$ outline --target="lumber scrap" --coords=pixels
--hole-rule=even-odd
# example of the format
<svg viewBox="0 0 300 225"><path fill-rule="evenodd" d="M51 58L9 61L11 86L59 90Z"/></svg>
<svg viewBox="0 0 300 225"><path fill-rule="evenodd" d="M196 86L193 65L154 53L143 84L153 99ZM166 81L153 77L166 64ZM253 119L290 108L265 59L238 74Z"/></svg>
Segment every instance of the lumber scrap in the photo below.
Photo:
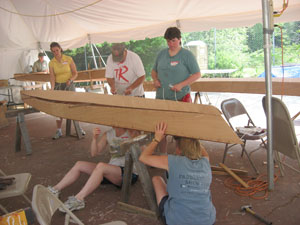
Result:
<svg viewBox="0 0 300 225"><path fill-rule="evenodd" d="M236 174L241 175L248 175L248 171L244 170L230 168L228 168ZM211 170L214 171L219 171L223 172L226 171L223 167L215 166L211 166ZM217 174L216 172L215 174Z"/></svg>
<svg viewBox="0 0 300 225"><path fill-rule="evenodd" d="M130 96L106 95L91 93L56 91L50 91L33 90L29 91L22 91L21 95L24 102L41 111L56 116L74 120L105 125L141 130L150 132L154 132L155 126L159 121L165 121L168 125L166 134L224 143L241 144L242 142L225 121L221 115L221 113L215 106L193 104L164 100L160 100L140 98Z"/></svg>
<svg viewBox="0 0 300 225"><path fill-rule="evenodd" d="M105 69L99 69L95 70L90 70L78 71L78 75L75 81L73 82L82 82L97 81L101 81L106 80L105 75ZM24 73L18 73L13 75L16 80L23 81L43 82L50 82L50 77L49 73L32 73L28 74Z"/></svg>
<svg viewBox="0 0 300 225"><path fill-rule="evenodd" d="M247 188L249 188L249 185L238 176L230 169L225 165L223 163L219 163L220 166L224 168L226 172L230 175L244 187Z"/></svg>

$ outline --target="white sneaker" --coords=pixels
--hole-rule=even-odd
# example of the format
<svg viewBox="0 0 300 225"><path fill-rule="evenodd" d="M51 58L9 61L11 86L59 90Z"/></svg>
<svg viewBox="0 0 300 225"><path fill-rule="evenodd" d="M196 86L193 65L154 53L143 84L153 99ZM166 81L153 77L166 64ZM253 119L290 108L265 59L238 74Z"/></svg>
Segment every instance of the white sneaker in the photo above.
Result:
<svg viewBox="0 0 300 225"><path fill-rule="evenodd" d="M57 130L55 134L52 139L54 140L58 139L62 136L62 132L58 130Z"/></svg>
<svg viewBox="0 0 300 225"><path fill-rule="evenodd" d="M58 198L59 198L60 192L60 191L55 189L51 186L48 186L47 189L54 195Z"/></svg>
<svg viewBox="0 0 300 225"><path fill-rule="evenodd" d="M70 196L66 202L64 202L64 205L67 206L65 207L71 211L78 210L79 210L85 207L85 202L81 200L76 199L75 196ZM60 206L59 211L66 213L65 212L65 210L61 207Z"/></svg>

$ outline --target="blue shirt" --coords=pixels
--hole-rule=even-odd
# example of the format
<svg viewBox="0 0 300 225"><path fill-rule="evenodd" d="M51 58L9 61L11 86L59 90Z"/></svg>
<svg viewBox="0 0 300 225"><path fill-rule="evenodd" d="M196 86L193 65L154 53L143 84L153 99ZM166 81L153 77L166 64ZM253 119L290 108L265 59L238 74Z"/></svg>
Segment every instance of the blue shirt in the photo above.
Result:
<svg viewBox="0 0 300 225"><path fill-rule="evenodd" d="M176 55L171 57L169 54L168 48L164 49L158 54L153 70L156 71L161 84L161 87L157 89L156 94L156 98L158 99L177 100L181 100L184 96L190 92L190 86L183 87L181 91L175 93L175 92L171 90L170 85L174 85L179 83L187 79L191 75L201 71L196 60L193 54L189 50L182 48Z"/></svg>
<svg viewBox="0 0 300 225"><path fill-rule="evenodd" d="M167 190L169 197L164 205L164 209L167 225L211 225L215 222L216 216L216 211L211 199L210 186L212 179L211 167L207 158L202 158L198 160L191 160L184 156L168 155L169 176L167 184Z"/></svg>

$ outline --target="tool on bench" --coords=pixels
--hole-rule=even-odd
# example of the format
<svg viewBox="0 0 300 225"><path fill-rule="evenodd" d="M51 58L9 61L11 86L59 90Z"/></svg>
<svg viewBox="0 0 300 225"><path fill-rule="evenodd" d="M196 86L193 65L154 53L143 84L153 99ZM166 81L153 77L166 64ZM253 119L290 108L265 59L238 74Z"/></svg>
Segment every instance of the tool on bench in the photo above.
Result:
<svg viewBox="0 0 300 225"><path fill-rule="evenodd" d="M262 217L257 214L252 210L252 206L250 205L244 205L246 206L242 206L241 209L243 211L247 212L251 214L265 224L270 225L272 225L272 222L269 222L267 221Z"/></svg>

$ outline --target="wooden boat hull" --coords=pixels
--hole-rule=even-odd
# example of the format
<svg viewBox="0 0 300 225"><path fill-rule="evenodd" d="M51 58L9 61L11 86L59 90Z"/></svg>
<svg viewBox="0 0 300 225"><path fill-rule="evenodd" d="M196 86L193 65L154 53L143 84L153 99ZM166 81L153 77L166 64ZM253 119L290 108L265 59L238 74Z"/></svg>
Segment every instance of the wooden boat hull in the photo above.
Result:
<svg viewBox="0 0 300 225"><path fill-rule="evenodd" d="M84 93L60 91L47 91L36 90L32 91L22 91L21 95L24 102L38 110L51 115L90 123L141 130L150 132L154 132L155 126L159 121L164 121L168 123L167 134L225 143L242 143L241 141L221 116L221 112L214 106L193 104L163 100L148 99L126 96L117 96L89 93Z"/></svg>

